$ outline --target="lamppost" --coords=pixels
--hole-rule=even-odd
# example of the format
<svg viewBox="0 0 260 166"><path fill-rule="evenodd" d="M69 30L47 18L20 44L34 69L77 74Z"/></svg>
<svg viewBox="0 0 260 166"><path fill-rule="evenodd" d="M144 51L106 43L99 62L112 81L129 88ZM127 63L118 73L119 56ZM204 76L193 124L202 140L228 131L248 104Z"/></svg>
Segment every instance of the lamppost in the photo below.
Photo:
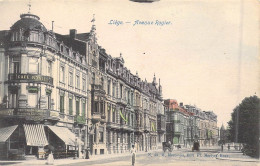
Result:
<svg viewBox="0 0 260 166"><path fill-rule="evenodd" d="M77 138L75 138L75 154L74 159L78 158L77 157L78 147Z"/></svg>

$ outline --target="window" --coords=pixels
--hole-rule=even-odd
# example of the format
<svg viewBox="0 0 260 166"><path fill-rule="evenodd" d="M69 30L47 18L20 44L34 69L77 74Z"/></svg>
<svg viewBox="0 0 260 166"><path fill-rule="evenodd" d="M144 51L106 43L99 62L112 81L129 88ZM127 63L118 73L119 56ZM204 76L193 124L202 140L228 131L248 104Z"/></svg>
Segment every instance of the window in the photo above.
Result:
<svg viewBox="0 0 260 166"><path fill-rule="evenodd" d="M18 98L18 90L10 90L11 94L10 92L9 99L9 107L12 108L17 108Z"/></svg>
<svg viewBox="0 0 260 166"><path fill-rule="evenodd" d="M64 66L61 66L60 69L60 82L63 82L64 84L65 80L65 70Z"/></svg>
<svg viewBox="0 0 260 166"><path fill-rule="evenodd" d="M37 93L28 93L28 107L35 108L37 107Z"/></svg>
<svg viewBox="0 0 260 166"><path fill-rule="evenodd" d="M62 95L60 95L60 112L63 113L64 113L64 96Z"/></svg>
<svg viewBox="0 0 260 166"><path fill-rule="evenodd" d="M92 84L95 84L95 73L92 73Z"/></svg>
<svg viewBox="0 0 260 166"><path fill-rule="evenodd" d="M71 72L69 72L69 85L72 86L73 86L73 73Z"/></svg>
<svg viewBox="0 0 260 166"><path fill-rule="evenodd" d="M29 58L29 73L36 74L38 74L38 59L36 58Z"/></svg>
<svg viewBox="0 0 260 166"><path fill-rule="evenodd" d="M13 62L13 73L20 73L20 62Z"/></svg>
<svg viewBox="0 0 260 166"><path fill-rule="evenodd" d="M101 85L102 91L104 88L104 80L105 79L101 78Z"/></svg>
<svg viewBox="0 0 260 166"><path fill-rule="evenodd" d="M130 104L130 91L128 89L127 96L128 104Z"/></svg>
<svg viewBox="0 0 260 166"><path fill-rule="evenodd" d="M47 109L51 109L51 95L47 95Z"/></svg>
<svg viewBox="0 0 260 166"><path fill-rule="evenodd" d="M80 79L79 75L76 75L76 88L78 88L79 90L80 86Z"/></svg>
<svg viewBox="0 0 260 166"><path fill-rule="evenodd" d="M133 105L133 93L131 93L131 105Z"/></svg>
<svg viewBox="0 0 260 166"><path fill-rule="evenodd" d="M101 130L99 133L99 142L103 143L101 142L103 142L103 136L104 138L103 133Z"/></svg>
<svg viewBox="0 0 260 166"><path fill-rule="evenodd" d="M111 80L108 80L107 89L107 94L110 95L110 85L111 87L110 83L111 85Z"/></svg>
<svg viewBox="0 0 260 166"><path fill-rule="evenodd" d="M69 115L72 115L73 113L73 101L72 97L69 97Z"/></svg>
<svg viewBox="0 0 260 166"><path fill-rule="evenodd" d="M84 77L82 80L82 90L85 91L86 89L86 79Z"/></svg>
<svg viewBox="0 0 260 166"><path fill-rule="evenodd" d="M82 116L85 117L86 113L86 102L84 101L82 101Z"/></svg>
<svg viewBox="0 0 260 166"><path fill-rule="evenodd" d="M124 85L120 84L120 98L123 98L123 86Z"/></svg>
<svg viewBox="0 0 260 166"><path fill-rule="evenodd" d="M113 112L113 114L112 121L115 122L115 120L116 112L114 108L112 108Z"/></svg>
<svg viewBox="0 0 260 166"><path fill-rule="evenodd" d="M51 76L52 74L52 62L51 61L47 61L48 65L47 70L48 76Z"/></svg>
<svg viewBox="0 0 260 166"><path fill-rule="evenodd" d="M79 115L80 111L79 109L81 108L79 108L80 104L79 106L80 102L78 98L76 98L76 115Z"/></svg>
<svg viewBox="0 0 260 166"><path fill-rule="evenodd" d="M113 83L113 97L115 97L115 91L116 85L117 84Z"/></svg>

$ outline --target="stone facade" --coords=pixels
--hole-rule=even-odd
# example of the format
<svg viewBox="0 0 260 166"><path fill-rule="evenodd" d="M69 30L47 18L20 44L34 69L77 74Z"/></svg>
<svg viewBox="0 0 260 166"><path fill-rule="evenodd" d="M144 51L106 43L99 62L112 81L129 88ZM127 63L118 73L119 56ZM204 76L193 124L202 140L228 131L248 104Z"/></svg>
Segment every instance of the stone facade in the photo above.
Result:
<svg viewBox="0 0 260 166"><path fill-rule="evenodd" d="M77 34L76 30L72 29L68 35L61 35L52 31L48 31L40 21L37 15L29 14L22 14L20 19L12 26L10 30L0 32L0 102L1 126L22 125L27 123L57 126L64 128L68 128L83 143L79 144L75 142L79 152L80 150L89 148L91 154L122 153L129 151L131 145L135 144L137 151L148 151L154 149L161 148L161 144L165 139L165 118L162 94L162 85L158 84L155 75L151 83L141 80L137 73L133 74L124 65L124 60L121 53L119 57L113 57L107 53L105 49L98 45L94 20L90 32Z"/></svg>

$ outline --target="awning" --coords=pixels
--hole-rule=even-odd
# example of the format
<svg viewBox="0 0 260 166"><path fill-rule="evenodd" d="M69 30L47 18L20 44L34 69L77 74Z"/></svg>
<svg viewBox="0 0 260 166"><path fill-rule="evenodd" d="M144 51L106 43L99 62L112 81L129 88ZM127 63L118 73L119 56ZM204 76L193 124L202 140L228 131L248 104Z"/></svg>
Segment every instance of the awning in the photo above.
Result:
<svg viewBox="0 0 260 166"><path fill-rule="evenodd" d="M6 141L12 134L18 126L19 125L15 125L15 126L6 127L4 128L0 128L0 142L6 142Z"/></svg>
<svg viewBox="0 0 260 166"><path fill-rule="evenodd" d="M75 134L74 134L67 128L63 127L51 126L47 126L65 143L67 145L69 145L76 146L75 141L76 141L76 137ZM84 144L81 140L80 141L78 137L77 139L77 144L79 144L83 145Z"/></svg>
<svg viewBox="0 0 260 166"><path fill-rule="evenodd" d="M44 146L48 145L48 143L44 129L44 126L41 124L24 124L23 126L24 128L26 140L27 145L30 146Z"/></svg>

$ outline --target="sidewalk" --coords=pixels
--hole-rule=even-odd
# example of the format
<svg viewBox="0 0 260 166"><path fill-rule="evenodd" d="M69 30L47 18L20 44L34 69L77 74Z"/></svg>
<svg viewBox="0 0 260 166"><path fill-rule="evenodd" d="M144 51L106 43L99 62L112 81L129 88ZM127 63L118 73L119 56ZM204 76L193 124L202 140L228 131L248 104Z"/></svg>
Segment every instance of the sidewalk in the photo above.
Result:
<svg viewBox="0 0 260 166"><path fill-rule="evenodd" d="M63 165L76 163L92 161L103 160L109 158L113 158L127 156L131 156L130 152L124 152L126 153L112 154L96 155L90 156L90 159L75 159L71 158L59 159L54 160L54 164L52 165ZM10 166L11 165L20 166L31 165L35 166L42 165L46 165L46 161L48 160L23 160L15 161L17 160L14 160L10 161L0 161L0 165L6 165ZM138 154L136 155L140 155L148 153L148 152L145 152L141 151L136 153ZM151 153L156 151L149 151L150 154Z"/></svg>
<svg viewBox="0 0 260 166"><path fill-rule="evenodd" d="M236 150L231 150L229 151L224 149L223 152L219 152L218 155L219 156L215 159L224 160L234 161L249 162L260 162L260 160L255 158L249 157L251 156L243 155L244 154L240 151Z"/></svg>

